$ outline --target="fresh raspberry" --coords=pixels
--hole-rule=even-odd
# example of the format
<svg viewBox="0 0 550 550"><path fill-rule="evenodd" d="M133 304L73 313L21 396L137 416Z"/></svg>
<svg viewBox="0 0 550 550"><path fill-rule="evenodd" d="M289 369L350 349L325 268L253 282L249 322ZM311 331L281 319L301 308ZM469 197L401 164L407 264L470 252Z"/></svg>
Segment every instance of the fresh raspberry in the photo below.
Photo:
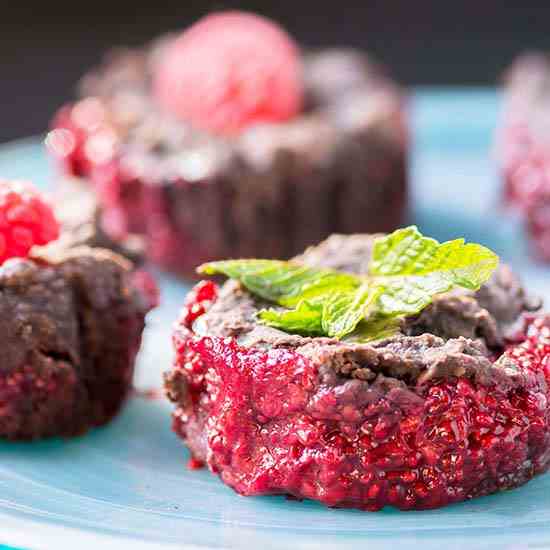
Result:
<svg viewBox="0 0 550 550"><path fill-rule="evenodd" d="M38 191L30 183L17 181L0 181L0 264L12 257L26 257L33 245L44 245L53 240L57 239L59 235L59 225L50 206Z"/></svg>
<svg viewBox="0 0 550 550"><path fill-rule="evenodd" d="M498 360L504 371L518 372L503 382L498 377L486 384L475 378L449 377L418 385L395 385L389 392L363 381L347 379L326 381L315 363L294 350L282 348L268 349L241 347L235 339L195 335L184 318L174 334L176 357L174 368L166 377L167 396L178 405L173 417L174 430L189 446L195 461L203 462L226 483L242 495L286 494L299 498L311 498L333 507L354 507L371 511L390 505L403 510L434 508L522 485L534 476L546 471L550 465L550 415L548 411L550 348L550 317L529 318L520 344L510 344Z"/></svg>
<svg viewBox="0 0 550 550"><path fill-rule="evenodd" d="M186 31L168 47L156 70L154 77L154 90L159 103L185 121L189 121L197 127L221 134L233 134L254 123L284 121L296 115L301 107L303 89L300 58L297 47L287 33L273 22L261 16L239 12L225 12L206 16Z"/></svg>

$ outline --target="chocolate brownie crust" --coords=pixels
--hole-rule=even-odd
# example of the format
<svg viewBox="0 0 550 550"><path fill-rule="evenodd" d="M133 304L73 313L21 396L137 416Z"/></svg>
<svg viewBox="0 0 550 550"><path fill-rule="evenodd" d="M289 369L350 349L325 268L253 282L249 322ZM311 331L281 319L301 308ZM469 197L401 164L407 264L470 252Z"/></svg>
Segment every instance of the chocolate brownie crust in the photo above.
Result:
<svg viewBox="0 0 550 550"><path fill-rule="evenodd" d="M47 250L31 259L13 259L0 266L0 338L4 344L0 366L0 400L5 404L0 413L0 437L11 439L31 439L53 435L70 436L84 432L90 427L105 423L118 411L131 385L135 355L139 347L145 315L150 307L148 300L131 282L131 263L109 251L83 247L62 251Z"/></svg>

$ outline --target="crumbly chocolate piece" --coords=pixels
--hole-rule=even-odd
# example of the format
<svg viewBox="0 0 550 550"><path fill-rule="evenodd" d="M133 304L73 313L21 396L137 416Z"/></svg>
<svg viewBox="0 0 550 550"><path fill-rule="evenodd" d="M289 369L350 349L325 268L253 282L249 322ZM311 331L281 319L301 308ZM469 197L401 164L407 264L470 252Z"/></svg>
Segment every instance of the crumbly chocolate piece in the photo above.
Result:
<svg viewBox="0 0 550 550"><path fill-rule="evenodd" d="M145 315L151 307L150 298L133 283L131 263L107 250L77 247L69 249L41 250L35 258L9 260L0 267L0 339L4 345L0 365L0 437L10 439L33 439L50 436L73 436L85 432L88 428L106 423L117 413L131 386L135 357L140 345Z"/></svg>

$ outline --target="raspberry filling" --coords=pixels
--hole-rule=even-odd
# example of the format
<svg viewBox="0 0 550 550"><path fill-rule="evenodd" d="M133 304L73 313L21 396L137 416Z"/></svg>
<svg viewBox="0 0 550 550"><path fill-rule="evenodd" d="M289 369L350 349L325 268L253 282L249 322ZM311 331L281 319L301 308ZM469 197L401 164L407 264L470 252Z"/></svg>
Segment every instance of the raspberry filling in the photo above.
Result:
<svg viewBox="0 0 550 550"><path fill-rule="evenodd" d="M173 336L177 356L174 368L165 380L169 398L178 404L173 417L174 431L185 440L192 453L194 466L203 462L227 484L242 495L282 494L317 500L331 507L351 507L376 511L388 505L404 510L433 508L515 487L548 469L550 441L547 380L550 375L550 318L526 316L524 328L513 344L507 344L494 357L491 377L475 375L431 379L424 383L401 380L381 371L373 382L343 377L327 366L319 364L292 349L281 348L242 347L236 339L206 336L193 331L201 314L212 302L215 289L212 283L202 283L191 295Z"/></svg>

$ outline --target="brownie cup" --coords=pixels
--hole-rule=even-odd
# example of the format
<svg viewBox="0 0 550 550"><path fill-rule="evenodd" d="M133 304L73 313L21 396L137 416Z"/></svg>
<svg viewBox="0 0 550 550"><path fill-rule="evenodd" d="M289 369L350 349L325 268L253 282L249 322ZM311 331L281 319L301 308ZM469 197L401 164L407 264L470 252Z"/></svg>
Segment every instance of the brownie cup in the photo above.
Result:
<svg viewBox="0 0 550 550"><path fill-rule="evenodd" d="M192 452L193 465L204 463L227 484L242 495L284 494L317 500L331 507L352 507L375 511L389 504L403 510L433 508L521 485L549 468L550 430L546 360L550 351L550 317L537 313L541 301L529 297L508 267L502 265L479 291L456 291L441 295L417 317L404 319L397 335L369 343L354 343L323 337L302 337L259 324L256 313L266 305L234 281L227 281L219 290L211 281L200 282L190 296L174 335L176 361L165 379L166 394L174 402L173 427ZM373 243L372 235L334 236L295 259L308 266L327 267L357 274L366 273Z"/></svg>
<svg viewBox="0 0 550 550"><path fill-rule="evenodd" d="M504 100L501 118L497 131L497 148L499 165L504 179L506 200L519 210L526 226L527 232L536 255L543 260L550 261L550 128L548 123L550 115L550 55L546 53L530 53L519 56L505 74L504 83Z"/></svg>
<svg viewBox="0 0 550 550"><path fill-rule="evenodd" d="M0 437L13 440L24 440L55 436L69 437L81 434L91 427L105 424L118 412L131 387L135 358L139 348L146 314L151 308L154 299L128 261L108 250L85 247L64 248L52 243L49 247L37 250L31 258L11 258L0 266L0 336L4 349L0 363Z"/></svg>
<svg viewBox="0 0 550 550"><path fill-rule="evenodd" d="M382 68L361 51L341 49L301 53L304 93L301 112L282 123L252 124L236 135L224 136L198 130L162 108L154 97L152 80L158 64L175 37L166 37L143 49L116 51L107 56L103 64L82 78L78 101L59 110L46 143L59 159L64 172L87 179L93 187L103 207L102 227L116 241L133 232L144 235L149 259L183 276L194 276L194 268L201 263L216 258L257 256L287 258L332 233L388 231L403 223L406 209L407 167L407 129L403 94Z"/></svg>

